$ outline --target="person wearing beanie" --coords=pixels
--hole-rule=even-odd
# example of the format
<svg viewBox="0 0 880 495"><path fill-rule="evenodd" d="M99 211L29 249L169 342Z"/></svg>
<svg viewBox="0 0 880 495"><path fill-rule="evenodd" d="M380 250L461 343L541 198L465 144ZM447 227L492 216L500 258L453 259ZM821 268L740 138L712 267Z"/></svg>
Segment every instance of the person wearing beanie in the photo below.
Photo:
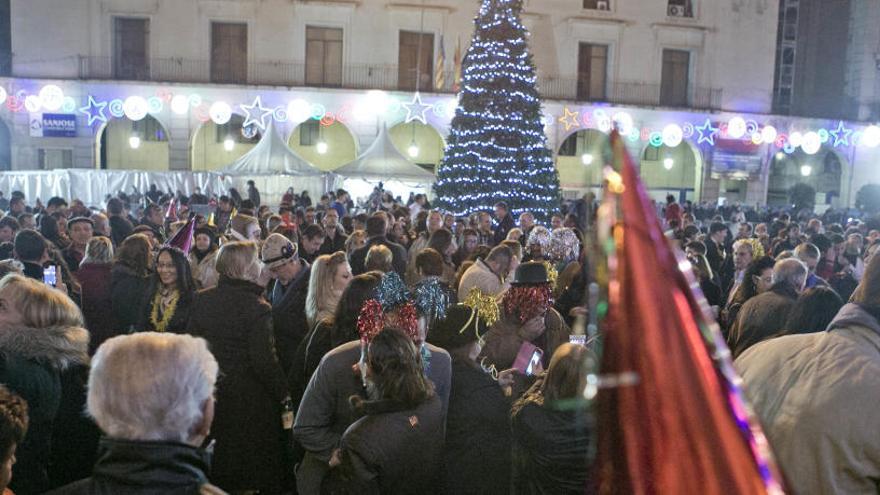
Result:
<svg viewBox="0 0 880 495"><path fill-rule="evenodd" d="M505 395L504 389L512 384L512 369L494 375L483 369L476 359L482 348L482 338L489 326L476 309L463 304L448 307L445 319L437 320L430 330L428 337L429 342L448 351L452 359L452 381L447 418L447 435L444 451L445 471L443 479L443 493L508 494L510 489L511 454L509 414L512 400Z"/></svg>
<svg viewBox="0 0 880 495"><path fill-rule="evenodd" d="M218 249L218 244L216 233L213 228L207 227L195 228L193 247L188 256L188 260L190 264L193 278L198 289L205 289L216 286L219 278L218 274L214 266Z"/></svg>
<svg viewBox="0 0 880 495"><path fill-rule="evenodd" d="M309 330L305 309L310 276L310 265L299 257L297 246L281 234L273 233L267 237L262 247L261 258L272 279L267 288L267 297L272 307L272 317L278 357L285 374L289 372L293 357L301 341Z"/></svg>

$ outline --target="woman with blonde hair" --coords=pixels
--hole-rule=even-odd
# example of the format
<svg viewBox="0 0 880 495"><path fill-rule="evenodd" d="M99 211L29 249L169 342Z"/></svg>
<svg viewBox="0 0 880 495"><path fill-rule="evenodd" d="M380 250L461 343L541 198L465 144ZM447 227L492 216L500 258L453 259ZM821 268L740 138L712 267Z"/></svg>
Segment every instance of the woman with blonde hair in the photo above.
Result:
<svg viewBox="0 0 880 495"><path fill-rule="evenodd" d="M10 486L13 491L23 493L43 493L49 489L48 469L53 447L53 428L63 395L69 392L62 389L63 375L75 366L85 367L88 362L88 348L89 334L83 327L83 317L78 307L64 292L18 274L8 274L0 282L0 382L27 401L29 408L29 430L16 452L17 463L15 467L16 475Z"/></svg>
<svg viewBox="0 0 880 495"><path fill-rule="evenodd" d="M264 287L256 283L262 268L258 258L259 248L254 241L226 242L219 250L216 263L219 279L218 286L198 292L191 306L188 333L205 338L218 363L223 379L217 382L215 417L211 434L217 441L212 464L212 482L228 492L282 493L284 475L282 429L282 404L289 395L287 382L275 353L270 305L263 296Z"/></svg>
<svg viewBox="0 0 880 495"><path fill-rule="evenodd" d="M347 256L350 258L353 252L365 246L366 244L366 232L363 230L355 230L347 239L345 243L345 248Z"/></svg>
<svg viewBox="0 0 880 495"><path fill-rule="evenodd" d="M333 316L342 294L352 278L351 269L344 252L339 251L330 255L320 255L312 265L310 275L309 284L305 307L307 320L310 329L314 328L317 323Z"/></svg>
<svg viewBox="0 0 880 495"><path fill-rule="evenodd" d="M117 330L114 325L111 296L111 276L113 257L113 246L109 238L103 237L93 237L87 243L84 257L76 274L82 289L82 310L86 325L91 335L89 350L91 356L103 341L117 334Z"/></svg>

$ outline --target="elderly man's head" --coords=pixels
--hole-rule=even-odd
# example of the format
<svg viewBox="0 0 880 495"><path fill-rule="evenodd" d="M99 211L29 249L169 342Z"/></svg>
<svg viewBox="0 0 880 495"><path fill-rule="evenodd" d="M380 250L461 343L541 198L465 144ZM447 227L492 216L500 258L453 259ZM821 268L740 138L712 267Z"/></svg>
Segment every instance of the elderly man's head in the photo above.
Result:
<svg viewBox="0 0 880 495"><path fill-rule="evenodd" d="M811 273L815 271L821 254L820 249L815 245L811 243L803 243L796 246L794 253L797 258L805 264Z"/></svg>
<svg viewBox="0 0 880 495"><path fill-rule="evenodd" d="M754 256L754 249L751 243L744 239L740 239L733 244L734 257L733 261L734 267L737 271L744 271L752 261Z"/></svg>
<svg viewBox="0 0 880 495"><path fill-rule="evenodd" d="M208 436L214 413L214 389L218 372L218 363L209 351L205 340L187 335L145 332L111 338L99 348L93 358L89 379L87 406L89 412L103 432L111 438L135 441L169 441L186 443L193 446L200 446Z"/></svg>
<svg viewBox="0 0 880 495"><path fill-rule="evenodd" d="M809 272L807 267L801 260L794 258L788 258L776 262L773 269L773 281L774 285L785 284L799 293L803 291L806 281L807 276Z"/></svg>

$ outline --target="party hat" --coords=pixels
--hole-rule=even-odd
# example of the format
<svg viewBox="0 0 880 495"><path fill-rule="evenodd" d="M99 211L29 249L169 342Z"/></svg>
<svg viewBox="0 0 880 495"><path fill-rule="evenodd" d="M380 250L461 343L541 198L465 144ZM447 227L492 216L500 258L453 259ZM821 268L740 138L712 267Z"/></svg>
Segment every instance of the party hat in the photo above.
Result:
<svg viewBox="0 0 880 495"><path fill-rule="evenodd" d="M165 245L178 248L188 255L192 246L196 221L195 220L195 216L188 221L186 225L179 230L174 236L174 237L167 241Z"/></svg>

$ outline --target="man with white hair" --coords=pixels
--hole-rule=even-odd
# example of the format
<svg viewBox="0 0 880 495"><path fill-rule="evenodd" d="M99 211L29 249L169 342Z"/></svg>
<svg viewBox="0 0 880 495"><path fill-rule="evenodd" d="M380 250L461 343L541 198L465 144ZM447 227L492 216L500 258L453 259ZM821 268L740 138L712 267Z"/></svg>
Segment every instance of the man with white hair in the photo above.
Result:
<svg viewBox="0 0 880 495"><path fill-rule="evenodd" d="M733 271L729 280L724 281L724 287L721 287L728 293L728 303L732 298L733 294L742 282L746 270L754 257L754 248L750 241L744 239L740 239L733 243Z"/></svg>
<svg viewBox="0 0 880 495"><path fill-rule="evenodd" d="M728 344L735 358L749 347L762 341L776 336L784 325L790 311L794 305L799 295L803 290L808 273L808 267L801 261L793 257L775 262L773 270L773 285L771 289L748 300L742 307L729 333Z"/></svg>
<svg viewBox="0 0 880 495"><path fill-rule="evenodd" d="M70 495L107 493L142 494L169 493L218 494L223 492L208 482L209 453L201 447L208 436L214 413L214 390L218 372L218 363L209 351L205 340L187 335L147 332L114 337L99 347L92 361L88 385L87 409L105 435L100 444L101 455L94 468L92 477L66 486L50 493L54 495Z"/></svg>

